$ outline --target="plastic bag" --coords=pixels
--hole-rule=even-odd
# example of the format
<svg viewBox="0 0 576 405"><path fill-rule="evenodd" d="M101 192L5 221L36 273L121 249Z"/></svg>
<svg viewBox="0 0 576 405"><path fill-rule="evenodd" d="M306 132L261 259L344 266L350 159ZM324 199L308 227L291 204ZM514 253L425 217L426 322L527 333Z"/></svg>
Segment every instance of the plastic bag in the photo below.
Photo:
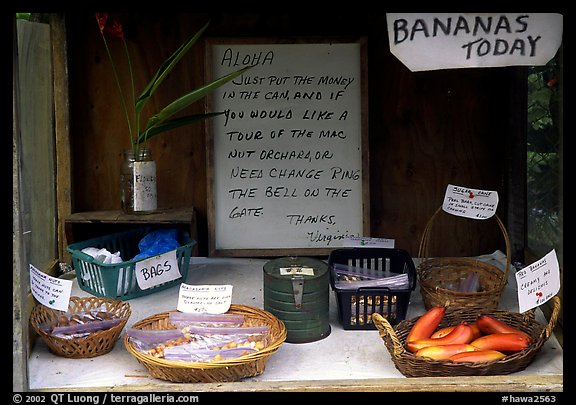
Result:
<svg viewBox="0 0 576 405"><path fill-rule="evenodd" d="M266 326L238 327L206 327L190 325L182 329L184 334L191 337L196 348L213 348L234 347L240 345L250 345L254 347L258 346L260 348L265 347L270 328Z"/></svg>
<svg viewBox="0 0 576 405"><path fill-rule="evenodd" d="M170 322L180 329L181 329L187 326L221 327L240 327L244 321L244 315L240 314L220 314L198 313L170 312L169 317Z"/></svg>
<svg viewBox="0 0 576 405"><path fill-rule="evenodd" d="M112 253L105 248L100 248L102 249L92 247L88 247L83 249L82 248L82 252L91 256L97 261L99 261L105 264L115 264L120 263L123 261L121 257L119 252Z"/></svg>
<svg viewBox="0 0 576 405"><path fill-rule="evenodd" d="M194 362L213 362L241 357L258 351L258 349L247 347L240 347L221 349L209 349L191 350L186 346L176 346L174 347L166 348L164 352L164 358L167 360L174 360Z"/></svg>
<svg viewBox="0 0 576 405"><path fill-rule="evenodd" d="M141 260L168 252L176 249L180 247L180 245L177 239L178 234L178 230L174 229L158 229L160 230L153 231L144 236L140 241L138 245L140 252L131 260L136 261Z"/></svg>
<svg viewBox="0 0 576 405"><path fill-rule="evenodd" d="M186 335L179 329L144 330L135 328L128 328L125 333L135 345L137 349L143 352L148 352L160 346L185 344L191 341L190 335Z"/></svg>
<svg viewBox="0 0 576 405"><path fill-rule="evenodd" d="M266 339L270 328L266 326L242 327L202 327L190 325L180 329L152 330L143 330L132 328L127 329L127 333L137 349L154 357L163 358L165 354L166 349L177 346L186 346L187 351L211 349L223 349L241 347L246 347L258 350L263 349L266 345Z"/></svg>
<svg viewBox="0 0 576 405"><path fill-rule="evenodd" d="M125 318L121 318L114 314L107 311L105 305L100 308L87 311L82 311L75 313L66 313L62 315L56 320L40 325L40 328L53 336L68 339L88 336L90 334L99 331L109 329L121 323Z"/></svg>

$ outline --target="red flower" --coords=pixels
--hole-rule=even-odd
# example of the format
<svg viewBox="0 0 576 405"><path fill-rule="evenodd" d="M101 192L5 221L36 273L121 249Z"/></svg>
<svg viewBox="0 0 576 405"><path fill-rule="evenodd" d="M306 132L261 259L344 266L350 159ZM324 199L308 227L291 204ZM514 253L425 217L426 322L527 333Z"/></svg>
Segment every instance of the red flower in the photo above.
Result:
<svg viewBox="0 0 576 405"><path fill-rule="evenodd" d="M551 79L547 82L546 86L550 88L555 86L557 84L557 80L555 79Z"/></svg>
<svg viewBox="0 0 576 405"><path fill-rule="evenodd" d="M101 32L102 34L106 26L106 24L108 17L108 13L95 13L95 15Z"/></svg>
<svg viewBox="0 0 576 405"><path fill-rule="evenodd" d="M122 40L124 40L123 28L121 24L117 21L113 19L111 27L110 25L106 27L106 31L113 35L114 36Z"/></svg>
<svg viewBox="0 0 576 405"><path fill-rule="evenodd" d="M115 20L112 20L110 25L107 25L109 15L106 13L94 13L97 20L100 31L103 35L104 31L105 31L118 38L124 41L124 36L122 24Z"/></svg>

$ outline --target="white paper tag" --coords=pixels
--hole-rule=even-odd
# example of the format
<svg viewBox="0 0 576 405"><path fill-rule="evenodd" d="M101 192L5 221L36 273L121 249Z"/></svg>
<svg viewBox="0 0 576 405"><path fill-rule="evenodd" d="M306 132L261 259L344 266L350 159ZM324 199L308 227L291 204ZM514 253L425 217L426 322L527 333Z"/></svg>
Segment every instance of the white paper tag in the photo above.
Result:
<svg viewBox="0 0 576 405"><path fill-rule="evenodd" d="M314 268L308 267L291 266L289 267L283 267L279 268L279 272L281 276L288 275L305 275L314 276Z"/></svg>
<svg viewBox="0 0 576 405"><path fill-rule="evenodd" d="M231 303L233 285L191 285L182 283L180 287L178 303L177 309L182 312L193 313L203 313L220 314L225 313L229 310Z"/></svg>
<svg viewBox="0 0 576 405"><path fill-rule="evenodd" d="M56 310L67 311L69 306L69 303L73 281L62 279L52 277L40 271L30 264L30 281L31 291L34 297L43 305Z"/></svg>
<svg viewBox="0 0 576 405"><path fill-rule="evenodd" d="M395 239L382 238L360 237L347 237L342 240L342 247L369 247L390 248L394 248L395 243Z"/></svg>
<svg viewBox="0 0 576 405"><path fill-rule="evenodd" d="M135 266L136 278L139 288L143 290L180 278L181 274L179 270L177 261L176 250L173 250L168 252L136 262Z"/></svg>
<svg viewBox="0 0 576 405"><path fill-rule="evenodd" d="M524 268L516 273L517 287L519 306L519 311L521 313L543 304L558 293L560 288L560 277L559 266L555 250L553 250L541 259Z"/></svg>
<svg viewBox="0 0 576 405"><path fill-rule="evenodd" d="M442 208L447 213L458 216L476 219L487 219L493 216L496 212L499 200L498 193L495 191L473 189L449 184L446 190L445 196Z"/></svg>
<svg viewBox="0 0 576 405"><path fill-rule="evenodd" d="M156 165L155 161L136 161L134 164L133 180L134 188L134 211L148 211L157 209Z"/></svg>

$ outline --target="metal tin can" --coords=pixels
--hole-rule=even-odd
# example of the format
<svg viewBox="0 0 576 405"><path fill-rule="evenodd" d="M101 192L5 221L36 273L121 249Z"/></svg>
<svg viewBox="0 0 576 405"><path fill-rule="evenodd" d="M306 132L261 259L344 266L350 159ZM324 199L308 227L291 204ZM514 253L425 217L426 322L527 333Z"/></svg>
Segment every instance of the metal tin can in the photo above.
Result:
<svg viewBox="0 0 576 405"><path fill-rule="evenodd" d="M287 330L286 342L293 343L304 343L316 341L325 338L330 334L329 313L329 274L327 264L321 260L305 257L284 257L268 261L264 266L264 308L284 322Z"/></svg>

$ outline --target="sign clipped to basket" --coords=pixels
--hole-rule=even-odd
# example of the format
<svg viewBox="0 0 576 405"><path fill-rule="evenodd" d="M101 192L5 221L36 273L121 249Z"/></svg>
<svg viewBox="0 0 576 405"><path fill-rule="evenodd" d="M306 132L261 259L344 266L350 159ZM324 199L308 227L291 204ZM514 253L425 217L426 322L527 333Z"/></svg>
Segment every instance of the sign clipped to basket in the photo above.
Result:
<svg viewBox="0 0 576 405"><path fill-rule="evenodd" d="M30 285L33 296L44 306L57 310L65 311L68 309L73 281L56 278L52 277L47 274L40 271L31 264L30 265Z"/></svg>
<svg viewBox="0 0 576 405"><path fill-rule="evenodd" d="M559 266L555 250L553 250L541 259L520 270L516 274L517 288L519 304L519 311L522 313L545 303L557 294L560 289L560 279Z"/></svg>
<svg viewBox="0 0 576 405"><path fill-rule="evenodd" d="M177 309L182 312L193 313L197 313L202 312L214 314L221 314L226 312L230 309L232 296L233 285L192 285L181 283L180 288Z"/></svg>
<svg viewBox="0 0 576 405"><path fill-rule="evenodd" d="M474 189L448 184L442 208L447 213L463 217L477 219L487 219L495 215L499 200L497 191L491 191Z"/></svg>
<svg viewBox="0 0 576 405"><path fill-rule="evenodd" d="M135 267L136 279L139 287L143 290L181 278L182 276L179 270L177 258L175 249L171 251L136 262Z"/></svg>
<svg viewBox="0 0 576 405"><path fill-rule="evenodd" d="M447 188L442 206L438 208L429 220L425 227L420 244L418 256L422 259L417 269L420 288L425 307L429 309L434 306L449 304L456 307L479 307L487 309L497 309L503 289L507 282L511 264L511 245L505 226L496 213L498 202L498 195L496 191L479 190L450 184ZM444 214L464 220L494 220L502 233L506 247L506 262L503 269L491 263L471 257L440 257L431 251L432 241L432 232L434 221Z"/></svg>

